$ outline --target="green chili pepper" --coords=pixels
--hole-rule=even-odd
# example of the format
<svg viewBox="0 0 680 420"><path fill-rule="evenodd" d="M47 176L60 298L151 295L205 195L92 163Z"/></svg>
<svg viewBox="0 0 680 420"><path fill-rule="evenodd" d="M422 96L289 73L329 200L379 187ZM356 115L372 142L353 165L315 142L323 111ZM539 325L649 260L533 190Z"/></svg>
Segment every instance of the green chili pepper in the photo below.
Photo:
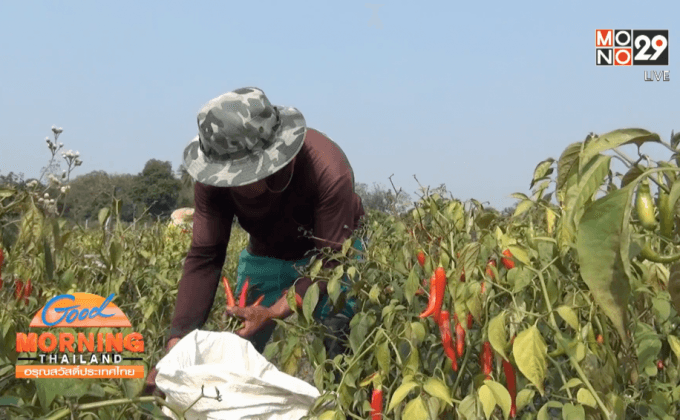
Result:
<svg viewBox="0 0 680 420"><path fill-rule="evenodd" d="M663 256L659 254L653 250L650 243L646 242L640 254L643 258L653 262L665 264L672 263L676 261L680 260L680 253L668 256Z"/></svg>
<svg viewBox="0 0 680 420"><path fill-rule="evenodd" d="M636 209L637 215L644 229L652 231L656 226L655 207L651 195L649 185L646 180L641 182L638 187L636 201Z"/></svg>

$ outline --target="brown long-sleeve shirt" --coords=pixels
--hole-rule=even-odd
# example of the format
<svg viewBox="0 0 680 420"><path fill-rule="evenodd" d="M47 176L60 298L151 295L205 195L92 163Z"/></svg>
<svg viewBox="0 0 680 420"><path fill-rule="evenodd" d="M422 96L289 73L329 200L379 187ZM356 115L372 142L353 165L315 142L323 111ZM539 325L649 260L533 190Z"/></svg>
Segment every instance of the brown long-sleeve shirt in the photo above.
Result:
<svg viewBox="0 0 680 420"><path fill-rule="evenodd" d="M340 147L318 131L307 128L303 146L294 161L293 176L288 187L281 193L268 192L250 201L234 195L229 188L208 186L197 182L195 186L195 207L192 242L184 266L184 273L180 283L169 339L183 336L205 323L213 303L228 246L234 215L239 223L250 235L248 249L251 254L293 261L306 257L311 252L328 246L338 251L344 242L360 224L364 212L360 197L354 191L354 176L351 166ZM312 281L307 277L296 282L296 292L303 296ZM321 294L326 293L326 282L319 282ZM324 267L333 267L336 263L325 261ZM314 238L310 238L305 232L311 233Z"/></svg>

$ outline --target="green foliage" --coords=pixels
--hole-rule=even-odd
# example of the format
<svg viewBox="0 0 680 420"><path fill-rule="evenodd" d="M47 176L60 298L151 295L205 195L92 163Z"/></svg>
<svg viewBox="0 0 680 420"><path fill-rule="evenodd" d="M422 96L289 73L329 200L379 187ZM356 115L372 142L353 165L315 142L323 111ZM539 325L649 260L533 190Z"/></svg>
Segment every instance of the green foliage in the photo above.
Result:
<svg viewBox="0 0 680 420"><path fill-rule="evenodd" d="M674 163L649 161L645 167L619 149L626 144L660 143L676 152L677 138L670 145L646 130L630 129L594 136L568 146L558 159L548 158L536 166L531 183L532 195L514 194L519 203L512 211L501 213L478 202L446 199L446 191L426 192L409 212L394 211L395 206L369 209L365 230L354 235L368 238L369 247L360 253L346 243L340 251L323 250L324 255L341 263L327 270L316 259L301 273L327 283L331 300L339 310L348 297L357 297L357 313L349 324L348 353L327 360L324 344L325 330L311 316L320 297L317 287L310 288L294 323L281 321L264 354L284 372L297 376L304 359L313 367L313 384L322 392L308 418L370 418L370 391L379 385L385 392L385 419L508 419L513 400L501 361L509 361L516 375L517 419L668 419L680 416L680 315L680 266L648 261L640 251L645 243L664 256L679 253L679 211L675 184L680 169ZM94 409L100 418L139 418L158 407L129 400L138 392L138 384L112 380L85 382L58 388L41 381L21 382L12 377L17 352L12 352L16 331L25 331L30 317L55 293L86 291L103 295L115 292L122 309L145 338L147 361L152 366L162 354L165 330L169 324L191 235L159 223L132 228L80 229L38 206L30 190L0 187L1 211L19 214L15 244L7 253L3 271L6 287L0 291L6 310L0 313L0 401L12 415L32 418L56 411L70 416L70 407L121 398L125 403ZM438 266L444 267L447 278L443 307L458 319L466 332L463 353L455 372L442 347L439 327L432 318L419 318L428 303L427 281ZM643 229L631 210L635 186L645 178L654 186L660 173L667 178L674 224L671 237ZM223 273L234 281L238 254L246 244L247 234L235 227ZM25 303L12 298L14 281L31 277L41 293ZM221 331L232 328L221 315L225 300L220 292L204 329ZM92 217L117 218L125 209L111 197L92 210ZM165 185L170 166L154 161L143 172L150 182ZM489 341L495 355L489 379L479 363L484 344ZM629 165L627 175L613 174L611 156L613 152ZM134 190L139 196L163 196L160 189ZM427 256L423 267L416 260L420 250ZM473 314L473 324L468 329L467 314ZM342 293L342 284L349 286L349 294Z"/></svg>

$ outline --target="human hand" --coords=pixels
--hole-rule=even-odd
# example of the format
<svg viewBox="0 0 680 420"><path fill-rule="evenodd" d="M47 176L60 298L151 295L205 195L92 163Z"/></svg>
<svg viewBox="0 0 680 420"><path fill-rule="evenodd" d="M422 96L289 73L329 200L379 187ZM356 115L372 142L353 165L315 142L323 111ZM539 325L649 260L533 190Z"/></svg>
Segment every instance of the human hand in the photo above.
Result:
<svg viewBox="0 0 680 420"><path fill-rule="evenodd" d="M250 337L267 325L273 322L273 314L269 308L259 305L254 305L252 306L240 308L236 306L230 307L228 306L226 310L227 314L241 318L244 322L244 327L234 333L243 338L248 338Z"/></svg>
<svg viewBox="0 0 680 420"><path fill-rule="evenodd" d="M157 394L163 398L166 398L163 392L157 389L155 381L158 371L154 366L149 372L146 379L145 384L143 391L143 395L151 395L157 392ZM180 340L180 338L176 337L168 341L165 350L165 354L167 354L173 346L174 347Z"/></svg>

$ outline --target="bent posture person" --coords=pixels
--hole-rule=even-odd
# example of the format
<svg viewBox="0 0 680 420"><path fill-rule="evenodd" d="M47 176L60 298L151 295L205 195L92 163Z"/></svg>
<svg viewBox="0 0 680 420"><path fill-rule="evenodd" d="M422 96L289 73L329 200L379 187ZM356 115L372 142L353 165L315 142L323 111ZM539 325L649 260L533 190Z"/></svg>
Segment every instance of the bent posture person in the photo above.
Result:
<svg viewBox="0 0 680 420"><path fill-rule="evenodd" d="M262 352L275 327L274 318L283 319L293 313L287 302L285 292L294 285L297 294L304 296L312 281L299 275L297 270L309 262L311 252L329 246L337 251L360 225L364 212L360 198L354 191L353 170L340 147L319 131L306 127L302 114L295 108L272 106L263 91L256 88L242 88L215 98L200 110L198 117L199 134L184 150L184 162L189 174L196 180L193 238L185 263L168 340L168 351L181 337L206 323L218 286L234 217L250 236L249 245L239 254L237 295L248 277L248 305L264 294L262 305L243 308L229 308L228 312L244 319L244 328L236 333L251 341L258 351ZM330 329L331 334L347 333L349 321L354 313L355 300L349 299L340 313L335 313L328 298L325 282L319 282L320 299L314 316ZM344 350L340 340L327 339L325 343L330 358ZM147 392L154 387L155 370L147 378ZM334 262L326 261L324 267L332 267ZM354 246L361 249L361 241L356 241Z"/></svg>

